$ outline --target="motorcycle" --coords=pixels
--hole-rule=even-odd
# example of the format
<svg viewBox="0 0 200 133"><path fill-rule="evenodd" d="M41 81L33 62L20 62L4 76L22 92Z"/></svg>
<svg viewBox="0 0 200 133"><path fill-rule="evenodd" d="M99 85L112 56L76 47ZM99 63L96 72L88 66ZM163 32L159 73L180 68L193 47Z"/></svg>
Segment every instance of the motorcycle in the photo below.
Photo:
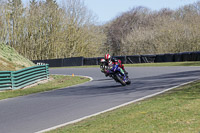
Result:
<svg viewBox="0 0 200 133"><path fill-rule="evenodd" d="M101 59L100 64L100 66L101 72L105 74L105 76L108 76L112 78L117 82L121 83L121 85L126 86L126 85L130 85L131 83L130 79L129 79L127 74L124 81L124 77L120 70L122 68L119 68L115 65L109 66L109 64L103 59ZM108 73L106 72L112 69L110 67L114 67L113 70L115 70L116 71L111 71Z"/></svg>

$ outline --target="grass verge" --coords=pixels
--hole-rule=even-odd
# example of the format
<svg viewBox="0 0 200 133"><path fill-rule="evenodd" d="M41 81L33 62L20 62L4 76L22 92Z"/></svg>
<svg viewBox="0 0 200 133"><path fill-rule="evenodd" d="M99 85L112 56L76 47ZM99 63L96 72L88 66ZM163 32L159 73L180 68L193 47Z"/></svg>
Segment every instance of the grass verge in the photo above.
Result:
<svg viewBox="0 0 200 133"><path fill-rule="evenodd" d="M200 66L200 61L194 61L196 62L190 61L192 62L174 62L160 63L146 63L132 64L125 64L126 67L154 67L169 66Z"/></svg>
<svg viewBox="0 0 200 133"><path fill-rule="evenodd" d="M78 123L66 126L49 132L50 133L100 133L125 133L123 132L130 133L148 133L152 132L159 133L169 133L167 132L176 133L200 133L200 81L198 81L193 83L177 88L158 96L133 104L127 106L122 108L87 119Z"/></svg>
<svg viewBox="0 0 200 133"><path fill-rule="evenodd" d="M12 48L9 46L5 44L0 43L0 71L14 71L22 69L27 67L34 66L35 64L26 58L22 56L13 48Z"/></svg>
<svg viewBox="0 0 200 133"><path fill-rule="evenodd" d="M36 86L31 87L29 88L16 90L12 90L4 91L0 92L0 100L14 97L27 95L30 94L42 92L52 90L58 89L74 85L83 83L88 81L91 79L87 78L78 76L71 77L73 76L54 75L52 75L49 77L53 79L46 83L39 84Z"/></svg>

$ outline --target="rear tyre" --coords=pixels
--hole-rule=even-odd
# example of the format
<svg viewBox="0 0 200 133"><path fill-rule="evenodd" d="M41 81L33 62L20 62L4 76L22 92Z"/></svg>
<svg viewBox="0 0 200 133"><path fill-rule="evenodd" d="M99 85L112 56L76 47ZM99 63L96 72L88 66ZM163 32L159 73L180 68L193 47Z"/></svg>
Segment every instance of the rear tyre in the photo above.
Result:
<svg viewBox="0 0 200 133"><path fill-rule="evenodd" d="M117 74L116 73L116 77L119 82L124 86L126 86L126 82L124 81L122 77L121 77Z"/></svg>
<svg viewBox="0 0 200 133"><path fill-rule="evenodd" d="M127 79L129 80L125 83L128 85L132 84L131 83L130 79Z"/></svg>

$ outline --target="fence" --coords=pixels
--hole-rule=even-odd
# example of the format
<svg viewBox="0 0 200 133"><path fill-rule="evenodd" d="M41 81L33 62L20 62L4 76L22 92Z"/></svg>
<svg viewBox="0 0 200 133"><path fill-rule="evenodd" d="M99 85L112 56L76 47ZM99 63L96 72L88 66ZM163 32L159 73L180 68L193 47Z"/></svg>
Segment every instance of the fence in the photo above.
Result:
<svg viewBox="0 0 200 133"><path fill-rule="evenodd" d="M118 56L114 56L117 58L121 60L123 64L127 64L144 63L149 63L168 62L173 62L192 61L200 61L200 53L199 51L197 52L190 52L176 53L172 54L170 53L166 54L150 55L136 55ZM93 65L99 65L100 59L105 58L103 57L88 58L80 57L75 57L71 58L58 59L42 60L36 60L32 62L36 63L40 62L41 63L45 63L49 64L50 67L59 67L70 66L74 66Z"/></svg>
<svg viewBox="0 0 200 133"><path fill-rule="evenodd" d="M37 82L41 80L48 79L49 75L48 65L37 65L39 66L35 66L26 68L16 71L0 71L0 90L6 90L11 89L13 90L22 88L29 85Z"/></svg>

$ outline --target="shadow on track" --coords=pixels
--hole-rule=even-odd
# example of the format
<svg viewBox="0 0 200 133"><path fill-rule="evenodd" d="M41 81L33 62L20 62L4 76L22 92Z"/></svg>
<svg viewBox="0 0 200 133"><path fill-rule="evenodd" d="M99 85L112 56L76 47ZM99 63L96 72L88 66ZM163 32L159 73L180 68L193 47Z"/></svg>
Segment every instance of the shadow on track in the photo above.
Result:
<svg viewBox="0 0 200 133"><path fill-rule="evenodd" d="M154 92L161 91L168 88L179 85L183 83L184 83L198 79L200 75L200 71L186 71L188 72L183 72L166 74L157 76L146 77L142 78L131 78L131 84L126 86L121 86L121 84L115 82L114 80L110 79L103 79L95 80L86 84L80 85L73 87L65 88L48 92L42 93L39 95L44 96L52 97L57 96L77 96L94 97L98 95L107 95L126 94L140 92L145 93L148 91L152 91Z"/></svg>

